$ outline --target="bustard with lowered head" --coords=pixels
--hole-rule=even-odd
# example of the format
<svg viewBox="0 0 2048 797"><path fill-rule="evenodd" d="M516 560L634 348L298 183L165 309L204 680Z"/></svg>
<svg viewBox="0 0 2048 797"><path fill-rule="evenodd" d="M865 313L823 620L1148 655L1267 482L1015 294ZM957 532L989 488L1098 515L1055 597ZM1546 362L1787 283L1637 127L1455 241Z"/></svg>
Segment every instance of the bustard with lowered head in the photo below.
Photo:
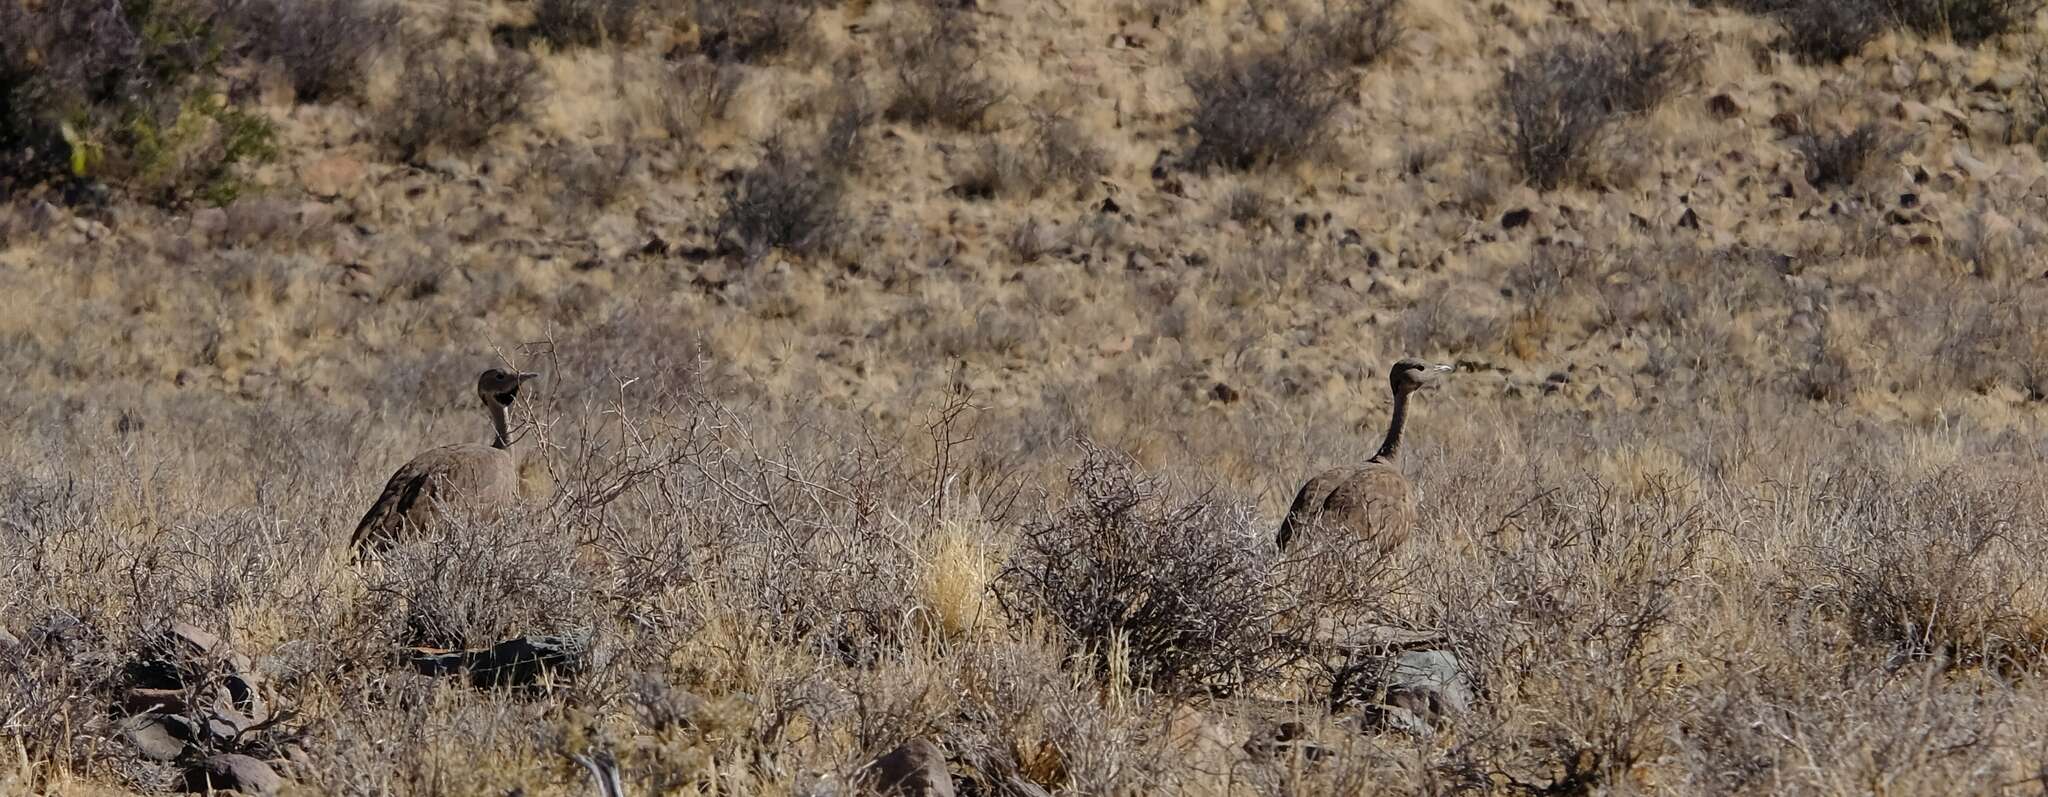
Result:
<svg viewBox="0 0 2048 797"><path fill-rule="evenodd" d="M1277 546L1285 551L1295 536L1306 527L1343 528L1358 541L1388 552L1402 544L1411 533L1417 516L1414 488L1396 463L1411 394L1452 370L1452 366L1405 358L1395 363L1389 375L1393 401L1390 423L1379 451L1361 465L1332 468L1310 479L1298 492L1277 534Z"/></svg>
<svg viewBox="0 0 2048 797"><path fill-rule="evenodd" d="M442 446L419 454L395 473L354 531L350 548L359 553L364 549L381 550L396 542L409 529L421 528L433 522L436 505L489 514L518 499L518 461L511 451L508 410L522 385L539 374L503 371L495 368L484 371L478 378L477 393L492 421L494 434L491 444L466 443Z"/></svg>

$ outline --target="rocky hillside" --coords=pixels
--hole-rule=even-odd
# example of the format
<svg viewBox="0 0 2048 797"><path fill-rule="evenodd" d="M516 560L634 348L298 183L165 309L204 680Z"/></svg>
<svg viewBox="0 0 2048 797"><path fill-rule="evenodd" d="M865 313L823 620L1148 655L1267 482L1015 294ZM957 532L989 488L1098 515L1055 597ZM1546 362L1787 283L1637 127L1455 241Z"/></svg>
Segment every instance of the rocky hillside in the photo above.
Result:
<svg viewBox="0 0 2048 797"><path fill-rule="evenodd" d="M586 781L575 755L616 752L633 793L837 793L907 738L936 739L941 770L1003 794L1358 791L1838 793L2032 782L2039 750L2008 732L2046 717L2035 688L2048 611L2038 587L2048 427L2048 12L2039 0L332 0L0 0L0 552L0 626L26 647L0 718L26 755L0 790L153 791L244 754L311 793L571 793ZM506 363L547 374L522 400L529 515L402 552L366 573L336 550L393 469L430 444L487 439L470 385L481 368ZM1304 587L1266 543L1304 477L1374 451L1387 414L1386 368L1404 355L1457 364L1457 373L1420 400L1406 466L1425 496L1417 544ZM1318 616L1404 629L1448 675L1465 721L1390 702L1386 680L1332 709L1334 665L1287 645L1330 629L1245 627L1244 619ZM404 662L476 660L502 643L592 630L606 652L558 694L478 692ZM265 710L233 695L181 698L188 735L150 753L125 722L171 727L135 690L225 687L261 681ZM1150 638L1094 596L1175 597ZM249 723L197 732L225 704Z"/></svg>

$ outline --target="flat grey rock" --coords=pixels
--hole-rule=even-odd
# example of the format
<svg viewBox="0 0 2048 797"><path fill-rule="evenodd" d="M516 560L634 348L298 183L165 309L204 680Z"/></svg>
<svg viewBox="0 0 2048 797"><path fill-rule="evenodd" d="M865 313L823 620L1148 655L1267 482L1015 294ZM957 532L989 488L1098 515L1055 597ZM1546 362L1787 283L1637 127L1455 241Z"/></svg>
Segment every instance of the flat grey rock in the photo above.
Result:
<svg viewBox="0 0 2048 797"><path fill-rule="evenodd" d="M876 776L876 789L883 794L901 795L905 797L954 797L956 793L944 754L936 744L927 739L912 740L879 757L869 765Z"/></svg>
<svg viewBox="0 0 2048 797"><path fill-rule="evenodd" d="M185 771L185 786L186 792L231 791L245 795L259 795L265 797L277 794L283 784L283 779L267 764L249 756L237 754L223 754L211 756L194 764Z"/></svg>

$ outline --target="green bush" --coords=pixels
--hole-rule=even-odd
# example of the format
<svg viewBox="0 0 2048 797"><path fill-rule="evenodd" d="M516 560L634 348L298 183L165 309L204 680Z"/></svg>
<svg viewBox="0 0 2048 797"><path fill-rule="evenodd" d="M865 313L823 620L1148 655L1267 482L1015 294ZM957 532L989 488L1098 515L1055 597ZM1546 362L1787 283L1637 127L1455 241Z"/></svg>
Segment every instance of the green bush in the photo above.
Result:
<svg viewBox="0 0 2048 797"><path fill-rule="evenodd" d="M229 201L241 191L243 168L276 156L274 130L267 121L226 101L221 65L242 46L225 0L129 0L121 3L57 2L30 6L15 2L0 3L0 188L18 192L42 184L76 181L96 182L160 205Z"/></svg>

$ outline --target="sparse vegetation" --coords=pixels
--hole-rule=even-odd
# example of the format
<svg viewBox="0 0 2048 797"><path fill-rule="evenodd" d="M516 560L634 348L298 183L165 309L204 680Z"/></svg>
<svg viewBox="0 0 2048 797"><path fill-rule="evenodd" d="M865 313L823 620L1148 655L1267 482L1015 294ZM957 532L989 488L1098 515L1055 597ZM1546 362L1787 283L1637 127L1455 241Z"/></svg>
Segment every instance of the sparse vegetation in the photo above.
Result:
<svg viewBox="0 0 2048 797"><path fill-rule="evenodd" d="M1864 46L1885 31L1884 8L1874 0L1848 0L1842 3L1823 0L1791 0L1775 11L1775 15L1786 28L1785 49L1806 60L1826 64L1837 64L1861 52Z"/></svg>
<svg viewBox="0 0 2048 797"><path fill-rule="evenodd" d="M398 159L414 163L437 149L459 156L482 146L500 127L524 118L539 86L536 62L521 53L501 49L489 54L452 56L420 53L407 60L406 90L397 95L385 110L382 122L385 142Z"/></svg>
<svg viewBox="0 0 2048 797"><path fill-rule="evenodd" d="M1688 42L1619 34L1592 40L1572 40L1542 48L1518 60L1504 75L1499 91L1501 133L1510 158L1526 180L1543 191L1582 182L1589 178L1590 156L1613 125L1626 115L1647 112L1689 80L1698 60Z"/></svg>
<svg viewBox="0 0 2048 797"><path fill-rule="evenodd" d="M535 0L535 27L541 36L559 47L586 47L622 39L638 31L650 4L647 0Z"/></svg>
<svg viewBox="0 0 2048 797"><path fill-rule="evenodd" d="M2027 26L2046 4L2043 0L1884 0L1889 15L1900 26L1924 35L1946 37L1963 46L1972 47Z"/></svg>
<svg viewBox="0 0 2048 797"><path fill-rule="evenodd" d="M1796 2L1732 0L1759 19L1606 0L1485 4L1110 2L1045 19L1003 4L505 0L0 0L0 743L0 794L159 794L199 781L204 757L243 754L284 781L280 795L583 795L613 767L627 794L861 794L879 788L875 758L911 742L961 794L1917 794L2034 789L2048 717L2047 440L2048 208L2039 143L2044 31L1989 4L1937 3L1941 25L1904 22L1903 0L1831 6L1812 56L1795 53ZM541 372L510 410L525 496L489 522L444 504L449 523L359 563L345 553L349 532L400 461L434 445L487 442L472 376L488 365ZM1387 363L1404 354L1458 363L1407 419L1417 428L1393 463L1417 489L1418 524L1404 547L1276 545L1275 532L1303 478L1371 457L1388 425Z"/></svg>
<svg viewBox="0 0 2048 797"><path fill-rule="evenodd" d="M1207 499L1175 500L1158 481L1139 476L1130 462L1109 451L1090 450L1068 478L1073 503L1024 528L1018 549L1002 577L1006 609L1020 622L1042 614L1055 620L1105 672L1127 667L1133 684L1157 689L1230 688L1270 672L1280 649L1267 614L1274 585L1272 562L1258 551L1266 530L1250 528L1244 508L1216 504Z"/></svg>
<svg viewBox="0 0 2048 797"><path fill-rule="evenodd" d="M1098 177L1103 169L1101 153L1078 135L1071 123L1049 114L1036 116L1021 134L986 140L956 177L953 190L962 196L975 199L990 199L999 195L1037 198L1059 185L1085 185Z"/></svg>
<svg viewBox="0 0 2048 797"><path fill-rule="evenodd" d="M1186 79L1196 101L1189 127L1199 139L1188 157L1192 165L1244 170L1264 165L1283 164L1309 157L1325 142L1327 122L1338 107L1339 96L1330 78L1297 55L1280 50L1219 59L1196 69Z"/></svg>
<svg viewBox="0 0 2048 797"><path fill-rule="evenodd" d="M936 124L962 131L978 129L991 109L1006 98L1005 91L985 70L972 43L972 26L964 12L938 12L934 21L897 33L892 59L896 93L885 111L888 118L920 124Z"/></svg>
<svg viewBox="0 0 2048 797"><path fill-rule="evenodd" d="M1324 0L1321 14L1308 25L1306 35L1309 42L1323 51L1325 57L1348 66L1365 67L1377 61L1396 44L1403 30L1398 18L1399 0Z"/></svg>
<svg viewBox="0 0 2048 797"><path fill-rule="evenodd" d="M1793 145L1805 160L1805 174L1807 181L1819 189L1853 185L1865 172L1875 158L1882 158L1891 147L1884 130L1878 124L1866 122L1846 131L1802 135L1794 140Z"/></svg>
<svg viewBox="0 0 2048 797"><path fill-rule="evenodd" d="M801 254L817 253L833 246L844 222L840 206L841 176L810 153L797 148L784 138L769 140L758 163L740 175L735 185L725 193L725 209L719 219L719 239L735 243L752 259L778 248Z"/></svg>
<svg viewBox="0 0 2048 797"><path fill-rule="evenodd" d="M758 63L803 47L808 40L810 19L815 9L810 0L698 0L694 7L694 19L702 31L699 50L714 61L722 63Z"/></svg>
<svg viewBox="0 0 2048 797"><path fill-rule="evenodd" d="M379 56L395 37L401 16L399 6L386 0L341 0L307 3L284 0L258 0L243 7L243 24L247 27L253 55L276 62L288 76L300 102L320 102L350 95L360 90L368 60Z"/></svg>
<svg viewBox="0 0 2048 797"><path fill-rule="evenodd" d="M177 206L196 200L222 205L241 193L247 168L276 156L271 121L217 94L224 85L221 54L239 43L228 15L217 4L194 2L124 4L66 3L30 6L12 2L0 9L0 117L0 187L18 189L49 182L84 183L104 182L158 205Z"/></svg>

